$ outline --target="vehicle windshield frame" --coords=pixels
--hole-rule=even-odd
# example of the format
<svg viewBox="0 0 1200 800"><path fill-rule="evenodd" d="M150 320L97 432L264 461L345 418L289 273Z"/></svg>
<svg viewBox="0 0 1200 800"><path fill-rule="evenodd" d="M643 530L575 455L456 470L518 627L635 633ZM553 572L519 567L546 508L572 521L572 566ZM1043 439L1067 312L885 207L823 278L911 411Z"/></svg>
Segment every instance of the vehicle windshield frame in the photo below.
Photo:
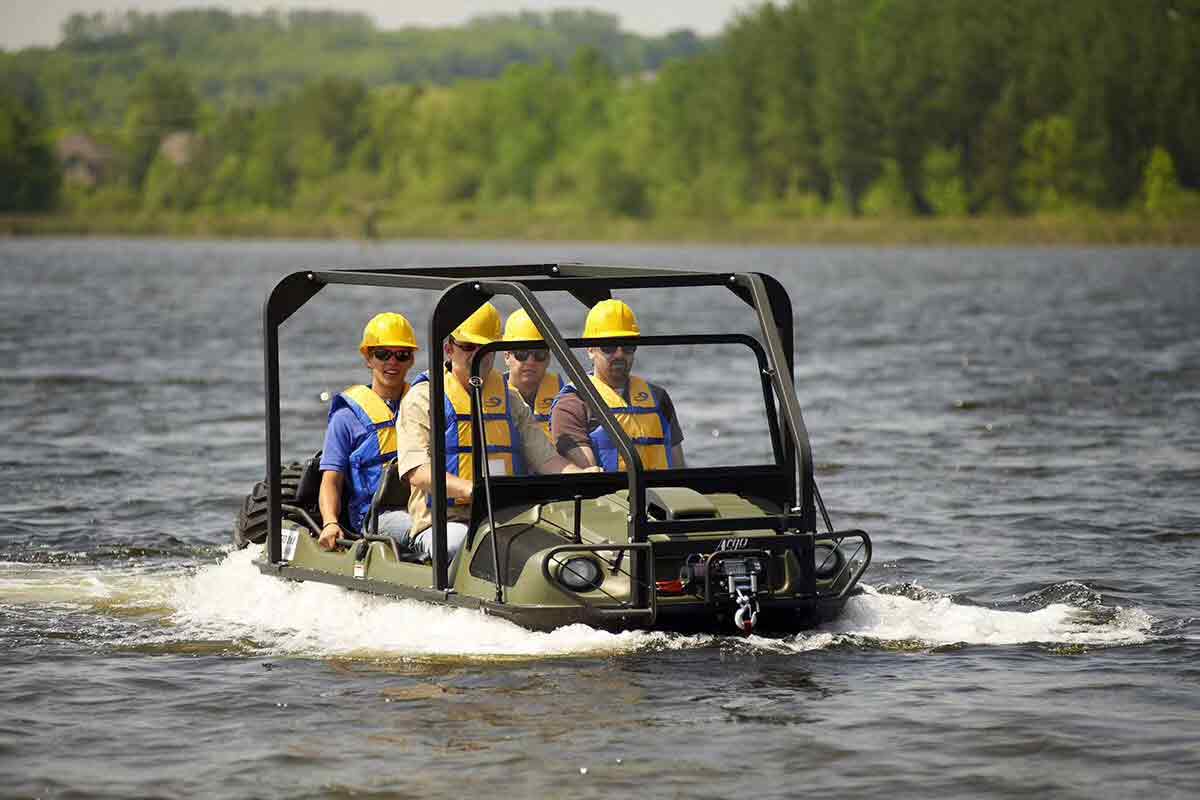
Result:
<svg viewBox="0 0 1200 800"><path fill-rule="evenodd" d="M763 405L771 446L773 460L769 465L763 462L751 466L786 468L787 464L777 409L771 384L767 353L758 340L746 334L676 334L672 335L639 335L633 343L639 347L650 348L663 346L682 345L739 344L749 350L756 360L763 399ZM546 342L539 340L502 340L478 347L472 358L470 372L472 378L480 378L483 360L488 354L540 348L547 349ZM563 341L572 352L579 349L632 343L629 336L621 337L567 338ZM479 447L475 445L473 455L477 482L481 478L480 471ZM705 468L683 467L672 470L681 474ZM528 476L493 476L491 480L509 480ZM731 465L719 465L716 469L730 469ZM587 376L593 372L581 365ZM563 480L574 480L578 476L572 475ZM635 449L631 451L635 459L637 454ZM585 399L589 407L594 406Z"/></svg>

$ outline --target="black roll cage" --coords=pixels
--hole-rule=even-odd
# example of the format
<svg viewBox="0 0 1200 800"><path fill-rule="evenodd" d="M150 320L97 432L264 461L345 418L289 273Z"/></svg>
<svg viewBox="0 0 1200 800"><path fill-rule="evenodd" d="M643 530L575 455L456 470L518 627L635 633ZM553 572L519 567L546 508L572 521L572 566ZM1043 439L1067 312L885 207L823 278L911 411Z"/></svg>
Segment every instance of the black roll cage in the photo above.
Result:
<svg viewBox="0 0 1200 800"><path fill-rule="evenodd" d="M274 565L282 562L281 437L280 433L279 326L328 284L441 290L429 324L430 430L445 429L444 387L441 342L483 303L498 295L512 296L545 336L545 342L498 342L478 348L472 363L472 375L478 375L482 356L492 352L532 346L546 346L615 443L628 468L625 473L571 475L571 495L599 496L627 487L629 502L628 536L631 543L646 543L650 534L760 529L774 529L779 533L815 533L818 503L828 529L833 531L815 484L811 448L793 383L793 327L791 302L778 280L764 273L715 273L676 269L558 263L552 264L312 270L292 273L278 282L264 302L263 316L268 504L268 561ZM632 443L586 375L571 348L622 342L620 338L565 339L537 299L538 291L567 291L588 308L620 289L706 287L725 286L755 311L762 341L741 334L639 336L638 344L742 343L750 347L758 359L776 464L763 466L645 470ZM741 491L753 484L754 494L776 500L783 514L745 519L652 520L647 512L647 487L687 485L702 491ZM433 589L449 592L446 541L446 449L444 435L431 435L433 542ZM489 484L499 507L562 493L563 480L557 476L525 476L518 478L492 478ZM639 551L629 553L635 594L645 593L646 557ZM481 436L473 436L475 483L481 482ZM483 503L474 503L471 529L477 528Z"/></svg>

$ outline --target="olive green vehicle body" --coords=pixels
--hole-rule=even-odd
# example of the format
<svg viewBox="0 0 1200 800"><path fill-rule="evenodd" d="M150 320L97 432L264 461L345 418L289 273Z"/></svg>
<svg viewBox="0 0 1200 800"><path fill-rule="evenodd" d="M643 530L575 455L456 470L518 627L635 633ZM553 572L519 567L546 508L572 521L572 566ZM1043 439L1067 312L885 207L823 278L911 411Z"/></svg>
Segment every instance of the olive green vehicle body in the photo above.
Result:
<svg viewBox="0 0 1200 800"><path fill-rule="evenodd" d="M678 630L720 630L732 627L735 610L725 585L710 586L707 599L703 581L695 581L688 589L667 593L658 588L660 579L677 579L688 555L754 555L761 558L767 572L758 601L761 618L757 630L797 630L832 620L840 611L854 581L866 565L860 542L861 531L840 532L813 542L819 552L837 552L816 578L816 588L823 596L815 599L801 590L805 576L796 544L768 529L694 534L684 540L691 552L678 556L680 541L664 534L650 536L650 549L673 544L673 553L654 558L649 583L657 587L648 605L638 607L630 574L622 565L632 548L648 552L646 545L630 545L627 529L628 503L624 490L590 500L524 505L495 511L498 553L493 556L490 528L485 525L474 534L449 566L450 586L445 590L432 590L433 572L431 564L410 561L394 543L383 539L352 544L332 552L317 547L314 530L300 522L288 522L285 527L286 563L271 566L261 563L263 570L292 580L316 580L370 593L477 609L539 631L579 623L598 628L621 629L654 627ZM655 491L668 513L695 513L696 506L716 515L744 516L777 513L765 500L731 494L703 495L681 487ZM594 559L603 576L595 587L576 592L556 579L570 554ZM578 542L575 537L577 506L580 516ZM738 540L736 550L726 547L731 538ZM496 581L495 561L500 563L500 581Z"/></svg>
<svg viewBox="0 0 1200 800"><path fill-rule="evenodd" d="M578 623L607 629L664 628L679 630L799 630L833 619L853 593L871 558L871 542L865 531L834 531L813 479L811 451L791 386L791 307L778 284L754 273L729 276L659 269L538 265L530 266L296 273L280 283L264 308L267 383L268 465L279 465L278 325L327 282L442 289L427 341L438 342L490 295L507 292L529 311L569 379L581 386L584 370L569 349L584 342L562 338L528 289L558 278L585 305L606 297L607 287L727 285L759 313L763 343L747 342L759 358L776 463L753 467L644 470L630 442L589 385L579 392L619 444L627 472L562 476L493 477L486 474L487 458L479 458L483 428L475 418L475 497L467 540L453 561L445 556L445 448L438 436L432 441L434 534L433 563L416 563L397 541L368 533L331 552L317 547L318 526L304 510L287 505L279 493L279 469L268 469L269 532L260 570L285 579L328 583L380 595L476 609L540 631ZM431 353L431 430L443 430L444 383ZM402 504L405 494L393 469L388 472L371 513ZM746 340L750 337L713 336L643 337L638 343ZM481 347L475 365L485 353L503 348L500 344ZM825 531L816 530L817 508L825 521Z"/></svg>

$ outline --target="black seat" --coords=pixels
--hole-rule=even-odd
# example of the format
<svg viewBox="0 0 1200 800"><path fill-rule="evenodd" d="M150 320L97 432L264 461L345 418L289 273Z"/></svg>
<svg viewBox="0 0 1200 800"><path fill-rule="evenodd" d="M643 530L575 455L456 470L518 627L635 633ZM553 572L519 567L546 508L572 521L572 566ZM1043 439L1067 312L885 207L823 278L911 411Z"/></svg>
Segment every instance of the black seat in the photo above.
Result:
<svg viewBox="0 0 1200 800"><path fill-rule="evenodd" d="M300 464L300 474L297 484L293 504L302 507L317 507L319 500L319 494L322 475L320 468L320 463L323 451L318 450L315 454Z"/></svg>
<svg viewBox="0 0 1200 800"><path fill-rule="evenodd" d="M380 485L374 495L367 519L366 532L373 535L377 533L378 517L382 512L390 510L406 510L410 494L410 487L407 481L403 480L398 474L396 461L392 460L385 465Z"/></svg>

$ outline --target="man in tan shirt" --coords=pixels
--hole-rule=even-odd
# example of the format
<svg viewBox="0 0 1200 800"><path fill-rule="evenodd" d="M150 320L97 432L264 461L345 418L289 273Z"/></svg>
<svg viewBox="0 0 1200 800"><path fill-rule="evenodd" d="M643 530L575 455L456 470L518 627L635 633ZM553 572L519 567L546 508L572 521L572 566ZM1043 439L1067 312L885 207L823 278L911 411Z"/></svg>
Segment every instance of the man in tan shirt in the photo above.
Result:
<svg viewBox="0 0 1200 800"><path fill-rule="evenodd" d="M477 347L501 339L500 315L490 303L483 305L451 333L443 348L448 370L445 379L447 463L446 488L448 497L447 552L452 559L467 536L473 490L472 481L470 363ZM493 369L494 353L482 364L484 421L489 472L492 476L542 473L598 472L598 467L580 468L556 453L517 390L506 385L501 375ZM397 460L398 473L410 483L409 513L413 518L409 546L426 560L432 552L430 384L427 373L417 377L401 403L398 425Z"/></svg>

